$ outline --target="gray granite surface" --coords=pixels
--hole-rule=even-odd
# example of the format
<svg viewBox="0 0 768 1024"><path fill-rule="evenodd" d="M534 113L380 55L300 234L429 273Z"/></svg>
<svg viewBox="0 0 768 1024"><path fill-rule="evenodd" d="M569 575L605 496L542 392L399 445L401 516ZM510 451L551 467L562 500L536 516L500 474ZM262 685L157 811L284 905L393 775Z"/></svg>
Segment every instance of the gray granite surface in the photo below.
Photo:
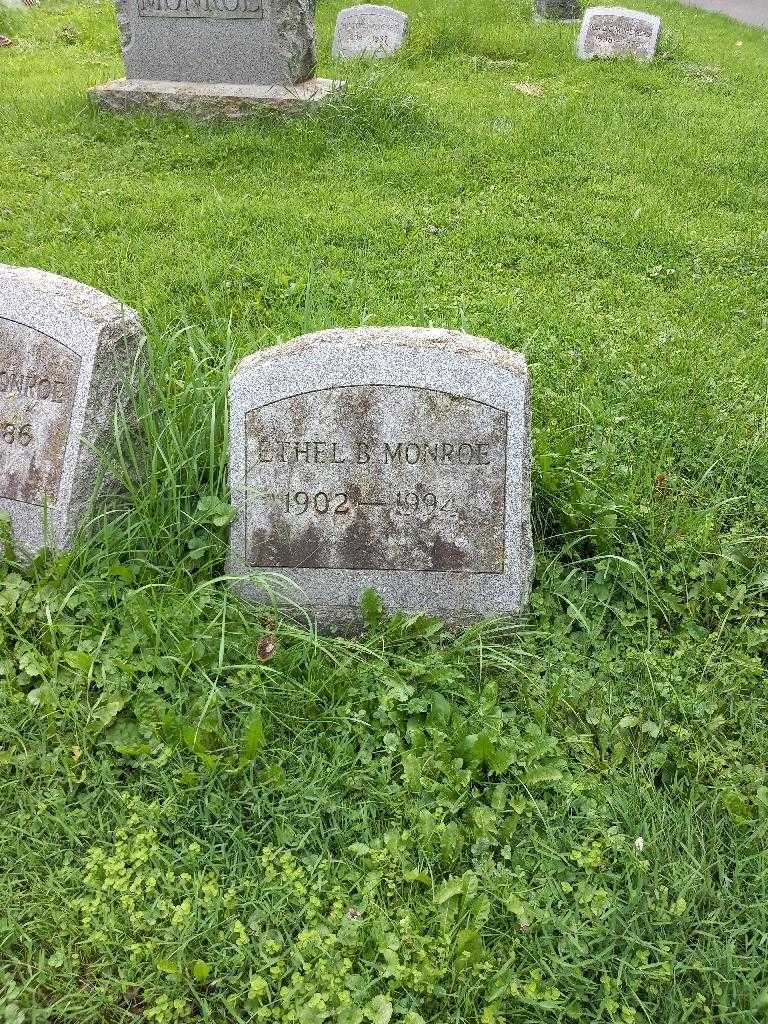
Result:
<svg viewBox="0 0 768 1024"><path fill-rule="evenodd" d="M662 20L654 15L621 7L589 7L585 12L577 44L577 54L581 59L625 57L630 56L642 60L650 60L655 56Z"/></svg>
<svg viewBox="0 0 768 1024"><path fill-rule="evenodd" d="M332 56L344 59L351 59L361 57L385 57L399 50L403 45L407 36L409 21L408 16L397 9L384 5L364 4L342 10L337 17L332 48Z"/></svg>
<svg viewBox="0 0 768 1024"><path fill-rule="evenodd" d="M432 613L456 623L521 612L527 601L531 576L529 379L524 357L487 340L438 329L399 327L328 331L306 336L245 358L236 369L230 388L230 489L238 515L231 531L229 572L243 578L236 588L251 600L268 602L272 591L279 605L293 602L312 611L323 625L343 627L358 622L361 595L371 587L381 594L388 609Z"/></svg>
<svg viewBox="0 0 768 1024"><path fill-rule="evenodd" d="M112 437L115 406L130 393L130 376L143 334L135 313L110 297L83 284L33 268L20 268L0 264L0 510L10 516L15 538L21 550L32 553L44 545L65 549L87 510L107 442Z"/></svg>
<svg viewBox="0 0 768 1024"><path fill-rule="evenodd" d="M314 0L117 0L118 20L121 32L123 55L127 79L184 82L290 86L311 79L315 63Z"/></svg>

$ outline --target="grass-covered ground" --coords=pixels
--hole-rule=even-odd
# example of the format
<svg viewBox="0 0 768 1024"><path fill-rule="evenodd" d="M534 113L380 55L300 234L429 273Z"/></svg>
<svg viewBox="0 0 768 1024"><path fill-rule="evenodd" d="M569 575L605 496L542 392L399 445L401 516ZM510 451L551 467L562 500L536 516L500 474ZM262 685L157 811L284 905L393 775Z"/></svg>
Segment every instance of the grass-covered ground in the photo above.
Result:
<svg viewBox="0 0 768 1024"><path fill-rule="evenodd" d="M768 166L767 35L658 0L643 5L665 18L660 58L651 65L577 63L571 27L532 25L526 0L401 0L415 18L408 49L385 64L340 69L326 59L337 3L320 2L321 73L348 77L347 98L307 119L226 125L111 118L88 110L85 88L121 73L112 5L45 2L31 13L0 12L0 29L17 40L0 52L0 259L67 274L115 294L139 310L149 331L151 375L136 397L144 441L117 459L129 497L71 557L0 568L0 1019L10 1024L155 1021L494 1024L505 1022L759 1022L768 1014L768 683L768 356ZM536 583L529 615L519 629L489 625L455 637L427 619L384 621L369 604L369 631L359 639L321 638L236 602L220 579L226 534L225 380L235 357L309 329L367 323L436 323L485 335L526 352L534 378Z"/></svg>

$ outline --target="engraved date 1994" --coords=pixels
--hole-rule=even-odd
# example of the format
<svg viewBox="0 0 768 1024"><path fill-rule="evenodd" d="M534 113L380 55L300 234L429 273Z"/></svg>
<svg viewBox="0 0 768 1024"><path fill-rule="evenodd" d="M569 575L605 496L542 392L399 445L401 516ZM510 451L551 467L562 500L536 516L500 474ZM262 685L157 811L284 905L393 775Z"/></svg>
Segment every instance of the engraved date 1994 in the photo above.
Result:
<svg viewBox="0 0 768 1024"><path fill-rule="evenodd" d="M346 492L304 491L292 491L281 496L284 510L287 514L302 515L310 513L321 515L348 515L352 513L355 506L389 508L399 515L425 514L429 515L459 511L453 496L438 495L432 492L398 491L386 498L373 496L355 501Z"/></svg>

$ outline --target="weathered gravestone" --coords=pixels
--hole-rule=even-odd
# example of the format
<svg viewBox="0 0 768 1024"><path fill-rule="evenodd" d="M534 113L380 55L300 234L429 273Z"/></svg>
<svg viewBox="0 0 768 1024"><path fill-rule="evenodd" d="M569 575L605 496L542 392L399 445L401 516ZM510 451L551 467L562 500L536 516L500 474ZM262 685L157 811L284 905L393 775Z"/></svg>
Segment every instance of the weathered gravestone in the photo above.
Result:
<svg viewBox="0 0 768 1024"><path fill-rule="evenodd" d="M579 35L577 47L578 56L583 59L631 56L641 60L650 60L655 56L662 20L657 16L620 7L593 7L586 10Z"/></svg>
<svg viewBox="0 0 768 1024"><path fill-rule="evenodd" d="M582 10L581 3L577 0L536 0L536 13L540 18L549 20L576 21L581 18Z"/></svg>
<svg viewBox="0 0 768 1024"><path fill-rule="evenodd" d="M89 96L100 108L120 112L149 109L189 113L196 116L242 117L264 106L290 111L323 99L342 87L342 83L312 77L315 65L314 0L117 0L126 78L92 89Z"/></svg>
<svg viewBox="0 0 768 1024"><path fill-rule="evenodd" d="M408 16L392 7L381 5L364 4L343 10L338 14L332 48L332 56L349 59L366 56L380 58L396 52L403 46L407 34L409 21Z"/></svg>
<svg viewBox="0 0 768 1024"><path fill-rule="evenodd" d="M99 467L99 453L111 434L114 409L128 389L131 370L141 339L141 328L135 313L101 292L80 283L35 269L0 265L0 511L8 514L19 547L31 553L45 545L66 548L88 506Z"/></svg>
<svg viewBox="0 0 768 1024"><path fill-rule="evenodd" d="M524 357L487 340L442 330L400 327L335 330L309 335L244 359L235 370L230 391L230 487L238 515L232 527L229 570L239 576L267 573L278 602L293 601L312 609L322 624L340 626L358 622L361 597L369 587L379 592L389 610L433 613L455 623L519 612L527 602L531 566L529 377ZM255 600L270 600L258 581L237 583L242 595Z"/></svg>

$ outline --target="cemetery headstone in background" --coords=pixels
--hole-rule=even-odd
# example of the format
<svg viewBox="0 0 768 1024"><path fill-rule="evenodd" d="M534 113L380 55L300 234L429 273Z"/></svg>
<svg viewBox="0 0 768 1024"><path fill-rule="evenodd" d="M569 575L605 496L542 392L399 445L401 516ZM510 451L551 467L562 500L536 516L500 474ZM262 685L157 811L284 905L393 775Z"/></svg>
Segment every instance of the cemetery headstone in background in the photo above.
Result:
<svg viewBox="0 0 768 1024"><path fill-rule="evenodd" d="M536 13L540 18L549 20L576 21L580 19L582 14L582 8L579 0L536 0Z"/></svg>
<svg viewBox="0 0 768 1024"><path fill-rule="evenodd" d="M487 340L442 330L402 327L328 331L303 337L244 359L236 369L230 388L230 498L239 512L231 531L229 570L238 575L269 573L279 603L294 601L313 610L322 624L342 626L358 621L361 597L368 588L379 592L389 610L433 613L455 623L520 612L527 601L531 569L529 376L524 356ZM268 602L269 596L257 582L243 582L238 589L249 599Z"/></svg>
<svg viewBox="0 0 768 1024"><path fill-rule="evenodd" d="M99 466L99 455L112 431L115 407L129 391L131 373L142 335L136 313L106 295L81 283L35 269L0 265L0 511L9 515L18 546L32 553L47 543L57 548L66 548L91 498Z"/></svg>
<svg viewBox="0 0 768 1024"><path fill-rule="evenodd" d="M404 13L389 6L364 4L343 10L338 14L332 48L333 56L348 59L367 56L380 58L396 52L403 46L407 34L409 18Z"/></svg>
<svg viewBox="0 0 768 1024"><path fill-rule="evenodd" d="M650 14L619 7L593 7L587 9L584 15L577 46L578 56L583 59L631 56L643 60L650 60L655 56L661 25L661 18Z"/></svg>
<svg viewBox="0 0 768 1024"><path fill-rule="evenodd" d="M91 89L91 100L104 109L121 112L138 109L184 112L197 116L241 117L264 105L290 111L326 98L341 87L341 82L312 78L315 62L314 4L306 0L118 0L118 16L127 78Z"/></svg>

